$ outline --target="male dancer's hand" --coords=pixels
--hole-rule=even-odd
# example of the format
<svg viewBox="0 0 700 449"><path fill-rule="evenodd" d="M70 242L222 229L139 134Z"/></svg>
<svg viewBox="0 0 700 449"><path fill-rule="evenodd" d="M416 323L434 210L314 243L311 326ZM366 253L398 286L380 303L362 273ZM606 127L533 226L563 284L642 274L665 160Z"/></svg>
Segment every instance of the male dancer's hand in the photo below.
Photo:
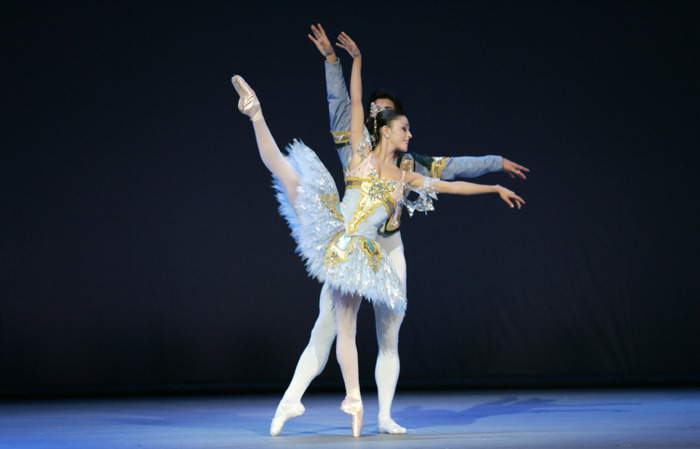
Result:
<svg viewBox="0 0 700 449"><path fill-rule="evenodd" d="M334 63L338 60L333 47L326 35L325 31L319 22L318 26L311 25L311 29L313 33L313 37L310 33L308 36L311 41L315 44L319 51L326 59L327 63Z"/></svg>
<svg viewBox="0 0 700 449"><path fill-rule="evenodd" d="M509 174L513 178L519 177L522 179L526 179L526 176L524 172L529 172L530 170L523 166L513 162L503 157L503 170Z"/></svg>

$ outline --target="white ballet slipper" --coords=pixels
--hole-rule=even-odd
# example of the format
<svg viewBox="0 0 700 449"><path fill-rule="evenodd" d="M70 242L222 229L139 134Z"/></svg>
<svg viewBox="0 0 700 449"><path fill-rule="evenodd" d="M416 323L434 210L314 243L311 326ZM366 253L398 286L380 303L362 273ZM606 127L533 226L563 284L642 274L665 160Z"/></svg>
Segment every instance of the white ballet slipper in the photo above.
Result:
<svg viewBox="0 0 700 449"><path fill-rule="evenodd" d="M396 423L393 419L389 418L384 418L379 420L379 433L384 434L401 435L406 434L407 430L403 427Z"/></svg>
<svg viewBox="0 0 700 449"><path fill-rule="evenodd" d="M270 427L270 436L279 436L287 420L301 415L305 412L305 408L301 403L287 404L281 402L278 406Z"/></svg>

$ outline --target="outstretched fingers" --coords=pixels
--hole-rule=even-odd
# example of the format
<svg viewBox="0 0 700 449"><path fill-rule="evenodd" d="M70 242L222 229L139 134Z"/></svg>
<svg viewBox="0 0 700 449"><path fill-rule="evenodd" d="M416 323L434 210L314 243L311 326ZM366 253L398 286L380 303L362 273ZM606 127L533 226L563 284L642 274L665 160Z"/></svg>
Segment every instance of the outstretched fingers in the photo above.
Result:
<svg viewBox="0 0 700 449"><path fill-rule="evenodd" d="M511 198L517 205L518 209L521 209L522 207L525 203L523 199L517 195L511 192L512 193ZM513 207L512 205L511 203L511 207Z"/></svg>
<svg viewBox="0 0 700 449"><path fill-rule="evenodd" d="M507 189L503 188L500 192L500 196L512 209L517 205L518 209L521 209L525 202L524 200L513 192Z"/></svg>
<svg viewBox="0 0 700 449"><path fill-rule="evenodd" d="M312 32L313 32L315 37L318 39L327 39L325 31L320 23L316 24L318 25L311 25Z"/></svg>
<svg viewBox="0 0 700 449"><path fill-rule="evenodd" d="M326 35L325 31L319 22L316 26L311 24L311 29L314 35L308 34L309 39L316 45L321 54L327 57L328 56L333 53L333 48L329 40Z"/></svg>
<svg viewBox="0 0 700 449"><path fill-rule="evenodd" d="M338 38L339 42L335 44L344 49L354 58L360 55L359 49L355 43L345 32L341 32Z"/></svg>
<svg viewBox="0 0 700 449"><path fill-rule="evenodd" d="M515 179L517 177L522 179L526 179L525 173L529 173L529 169L521 165L504 158L503 161L503 167L505 171L507 171L510 177Z"/></svg>

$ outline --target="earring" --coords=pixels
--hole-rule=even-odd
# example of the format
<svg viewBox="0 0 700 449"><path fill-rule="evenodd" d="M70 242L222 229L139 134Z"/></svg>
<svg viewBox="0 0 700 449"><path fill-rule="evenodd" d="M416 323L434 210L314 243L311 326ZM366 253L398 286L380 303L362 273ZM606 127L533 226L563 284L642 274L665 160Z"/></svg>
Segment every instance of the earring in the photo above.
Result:
<svg viewBox="0 0 700 449"><path fill-rule="evenodd" d="M384 135L385 138L389 138L389 135L387 134Z"/></svg>

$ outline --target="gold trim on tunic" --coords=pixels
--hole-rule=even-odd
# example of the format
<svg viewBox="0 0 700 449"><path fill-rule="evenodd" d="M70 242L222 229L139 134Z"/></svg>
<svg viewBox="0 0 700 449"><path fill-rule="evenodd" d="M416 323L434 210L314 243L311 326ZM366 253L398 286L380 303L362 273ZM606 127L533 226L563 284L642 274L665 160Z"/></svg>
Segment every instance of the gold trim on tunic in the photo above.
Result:
<svg viewBox="0 0 700 449"><path fill-rule="evenodd" d="M447 164L451 158L449 157L435 157L431 169L431 177L440 179L443 172Z"/></svg>
<svg viewBox="0 0 700 449"><path fill-rule="evenodd" d="M406 171L413 172L415 168L415 161L412 155L408 154L405 154L401 160L399 167L401 170Z"/></svg>
<svg viewBox="0 0 700 449"><path fill-rule="evenodd" d="M350 136L350 132L349 130L347 131L331 131L335 144L344 144L349 143L351 139Z"/></svg>

